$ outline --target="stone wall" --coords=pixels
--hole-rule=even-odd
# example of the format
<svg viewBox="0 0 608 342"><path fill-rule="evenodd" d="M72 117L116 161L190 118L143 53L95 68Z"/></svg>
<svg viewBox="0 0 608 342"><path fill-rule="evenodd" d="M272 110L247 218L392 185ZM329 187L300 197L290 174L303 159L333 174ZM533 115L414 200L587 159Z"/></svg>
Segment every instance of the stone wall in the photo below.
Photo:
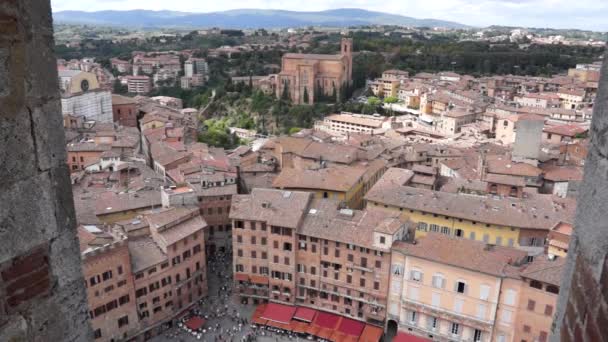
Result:
<svg viewBox="0 0 608 342"><path fill-rule="evenodd" d="M566 269L561 283L557 314L552 327L552 341L606 341L608 337L608 218L608 64L603 64L599 89L595 104L591 132L591 140L588 156L585 163L585 175L579 194L574 233L570 244Z"/></svg>
<svg viewBox="0 0 608 342"><path fill-rule="evenodd" d="M53 51L53 35L50 2L46 0L2 0L0 4L0 143L0 237L0 341L84 341L93 339L88 322L86 300L75 226L75 215L68 170L66 164L65 140L62 123L56 63Z"/></svg>

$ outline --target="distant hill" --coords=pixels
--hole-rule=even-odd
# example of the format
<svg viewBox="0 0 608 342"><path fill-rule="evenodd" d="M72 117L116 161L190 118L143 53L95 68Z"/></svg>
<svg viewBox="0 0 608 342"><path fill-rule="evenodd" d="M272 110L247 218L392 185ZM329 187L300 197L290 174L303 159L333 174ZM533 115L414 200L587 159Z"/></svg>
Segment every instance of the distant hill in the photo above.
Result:
<svg viewBox="0 0 608 342"><path fill-rule="evenodd" d="M275 10L241 9L221 12L199 13L168 11L135 10L123 11L98 11L94 12L76 11L62 11L53 13L54 21L60 23L71 23L112 26L151 28L169 27L176 28L204 28L213 27L243 29L250 28L280 28L314 26L326 26L339 27L369 25L398 25L420 27L466 28L467 26L459 23L433 19L420 19L404 16L358 9L338 9L315 12L303 12Z"/></svg>

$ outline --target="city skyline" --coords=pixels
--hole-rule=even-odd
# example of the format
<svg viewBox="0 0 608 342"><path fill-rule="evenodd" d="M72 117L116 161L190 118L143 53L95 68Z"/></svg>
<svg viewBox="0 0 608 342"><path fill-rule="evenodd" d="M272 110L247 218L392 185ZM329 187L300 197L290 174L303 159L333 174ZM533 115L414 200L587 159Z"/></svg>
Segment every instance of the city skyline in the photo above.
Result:
<svg viewBox="0 0 608 342"><path fill-rule="evenodd" d="M275 0L233 1L229 3L199 3L189 0L182 0L169 6L165 2L158 0L142 1L108 0L98 1L52 0L53 11L77 10L87 11L144 9L149 10L167 10L203 13L247 8L304 11L318 11L341 8L358 8L420 18L429 18L454 21L468 25L482 27L494 25L533 27L545 27L567 29L581 29L599 31L608 31L608 25L603 19L608 13L608 4L590 0L572 2L565 0L484 0L480 1L466 0L433 0L424 2L391 0L384 2L382 7L365 0L346 1L342 0L321 1L317 0L309 1L303 4L279 2Z"/></svg>

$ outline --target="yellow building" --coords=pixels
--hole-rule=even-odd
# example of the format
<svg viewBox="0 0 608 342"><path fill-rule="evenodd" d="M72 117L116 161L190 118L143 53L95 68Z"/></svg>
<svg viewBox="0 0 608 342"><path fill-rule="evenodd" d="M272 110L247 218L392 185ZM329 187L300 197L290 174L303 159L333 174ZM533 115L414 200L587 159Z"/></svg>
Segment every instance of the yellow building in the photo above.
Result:
<svg viewBox="0 0 608 342"><path fill-rule="evenodd" d="M413 174L410 170L390 168L367 194L365 198L368 207L394 211L406 212L410 220L416 224L416 237L423 236L429 232L433 232L480 241L493 245L520 247L527 250L532 254L542 253L547 233L557 222L573 216L574 203L554 203L552 196L536 195L531 198L503 198L436 191L407 186Z"/></svg>
<svg viewBox="0 0 608 342"><path fill-rule="evenodd" d="M304 191L313 192L316 199L330 198L339 200L350 208L359 209L363 208L363 197L368 190L379 180L386 168L386 162L382 160L375 160L368 163L364 163L347 166L334 166L316 169L284 168L273 182L273 187L278 189Z"/></svg>
<svg viewBox="0 0 608 342"><path fill-rule="evenodd" d="M551 229L548 235L547 251L548 255L552 255L554 257L561 257L566 258L568 250L571 236L573 231L573 227L571 224L564 222L560 222Z"/></svg>

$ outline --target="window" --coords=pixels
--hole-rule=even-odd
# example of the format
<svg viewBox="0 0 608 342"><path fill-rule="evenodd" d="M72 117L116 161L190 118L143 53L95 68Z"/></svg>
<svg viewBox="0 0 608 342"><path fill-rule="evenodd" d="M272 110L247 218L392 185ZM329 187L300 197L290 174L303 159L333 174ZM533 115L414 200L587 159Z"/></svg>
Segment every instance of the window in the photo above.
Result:
<svg viewBox="0 0 608 342"><path fill-rule="evenodd" d="M361 287L365 287L365 280L366 279L362 278L360 280L360 285Z"/></svg>
<svg viewBox="0 0 608 342"><path fill-rule="evenodd" d="M102 336L101 330L100 329L96 329L94 332L94 338L97 339L101 338Z"/></svg>
<svg viewBox="0 0 608 342"><path fill-rule="evenodd" d="M360 266L366 268L367 266L367 259L363 257L362 256Z"/></svg>
<svg viewBox="0 0 608 342"><path fill-rule="evenodd" d="M432 305L437 307L440 306L441 298L441 294L436 292L433 292L432 295Z"/></svg>
<svg viewBox="0 0 608 342"><path fill-rule="evenodd" d="M512 316L512 312L509 310L503 310L502 315L502 319L500 320L504 323L508 323L507 324L511 323Z"/></svg>
<svg viewBox="0 0 608 342"><path fill-rule="evenodd" d="M474 332L473 337L473 341L476 342L481 342L482 340L482 331L478 329L475 329Z"/></svg>
<svg viewBox="0 0 608 342"><path fill-rule="evenodd" d="M427 231L427 225L428 227L427 223L423 222L418 222L417 229L418 230L423 231Z"/></svg>
<svg viewBox="0 0 608 342"><path fill-rule="evenodd" d="M266 237L262 237L261 239L261 243L262 245L266 245L267 244L267 240Z"/></svg>
<svg viewBox="0 0 608 342"><path fill-rule="evenodd" d="M409 319L410 323L414 325L416 324L417 314L415 311L411 311L409 314Z"/></svg>
<svg viewBox="0 0 608 342"><path fill-rule="evenodd" d="M529 298L527 305L527 310L532 311L534 311L535 307L535 301L530 299Z"/></svg>
<svg viewBox="0 0 608 342"><path fill-rule="evenodd" d="M417 287L409 287L408 290L409 299L416 301L418 300L419 288Z"/></svg>
<svg viewBox="0 0 608 342"><path fill-rule="evenodd" d="M422 280L422 272L421 272L417 270L412 270L411 273L410 278L412 281L421 282Z"/></svg>
<svg viewBox="0 0 608 342"><path fill-rule="evenodd" d="M545 307L544 314L548 316L551 316L553 313L553 306L551 305L546 305Z"/></svg>
<svg viewBox="0 0 608 342"><path fill-rule="evenodd" d="M484 304L478 304L477 311L477 317L482 320L485 319L486 315L486 310L487 312L486 305Z"/></svg>
<svg viewBox="0 0 608 342"><path fill-rule="evenodd" d="M459 333L459 324L457 323L452 323L451 328L451 333L454 335L458 335Z"/></svg>
<svg viewBox="0 0 608 342"><path fill-rule="evenodd" d="M350 262L353 262L354 260L354 256L352 254L348 254L347 256L347 260Z"/></svg>
<svg viewBox="0 0 608 342"><path fill-rule="evenodd" d="M380 260L376 260L375 263L375 267L377 268L381 268L381 262Z"/></svg>
<svg viewBox="0 0 608 342"><path fill-rule="evenodd" d="M488 300L490 291L490 286L483 284L480 287L480 299L483 300Z"/></svg>
<svg viewBox="0 0 608 342"><path fill-rule="evenodd" d="M126 325L128 325L128 316L126 315L118 319L118 327L120 328Z"/></svg>
<svg viewBox="0 0 608 342"><path fill-rule="evenodd" d="M456 283L455 290L456 292L464 294L466 290L466 283L462 281L457 281Z"/></svg>
<svg viewBox="0 0 608 342"><path fill-rule="evenodd" d="M118 266L117 270L119 275L121 275L123 272L123 268L122 266Z"/></svg>
<svg viewBox="0 0 608 342"><path fill-rule="evenodd" d="M102 277L104 281L108 280L112 278L112 271L110 270L105 272L102 275Z"/></svg>
<svg viewBox="0 0 608 342"><path fill-rule="evenodd" d="M539 337L538 341L541 342L546 342L547 340L548 335L547 332L543 331L541 331L539 335Z"/></svg>
<svg viewBox="0 0 608 342"><path fill-rule="evenodd" d="M546 291L551 293L558 294L559 292L559 288L557 286L551 285L547 285L546 290Z"/></svg>
<svg viewBox="0 0 608 342"><path fill-rule="evenodd" d="M380 236L380 244L385 244L386 242L386 238L384 236Z"/></svg>
<svg viewBox="0 0 608 342"><path fill-rule="evenodd" d="M442 274L434 274L432 282L434 287L437 288L444 288L445 284L445 279L444 279Z"/></svg>
<svg viewBox="0 0 608 342"><path fill-rule="evenodd" d="M505 299L505 304L513 306L515 303L515 299L516 293L514 290L510 289L509 288L506 292Z"/></svg>
<svg viewBox="0 0 608 342"><path fill-rule="evenodd" d="M530 333L531 331L531 327L528 325L524 325L523 327L523 331L526 333Z"/></svg>
<svg viewBox="0 0 608 342"><path fill-rule="evenodd" d="M438 326L438 318L436 317L429 317L427 318L428 326L429 330L435 330Z"/></svg>
<svg viewBox="0 0 608 342"><path fill-rule="evenodd" d="M454 301L454 311L460 313L462 312L464 304L464 300L461 298L456 298Z"/></svg>
<svg viewBox="0 0 608 342"><path fill-rule="evenodd" d="M119 303L121 306L129 302L130 300L128 293L127 295L125 295L119 298Z"/></svg>
<svg viewBox="0 0 608 342"><path fill-rule="evenodd" d="M441 228L441 233L443 234L450 235L450 228L445 226L444 226L442 227Z"/></svg>
<svg viewBox="0 0 608 342"><path fill-rule="evenodd" d="M374 290L379 290L380 286L380 283L377 281L375 281L373 286Z"/></svg>

